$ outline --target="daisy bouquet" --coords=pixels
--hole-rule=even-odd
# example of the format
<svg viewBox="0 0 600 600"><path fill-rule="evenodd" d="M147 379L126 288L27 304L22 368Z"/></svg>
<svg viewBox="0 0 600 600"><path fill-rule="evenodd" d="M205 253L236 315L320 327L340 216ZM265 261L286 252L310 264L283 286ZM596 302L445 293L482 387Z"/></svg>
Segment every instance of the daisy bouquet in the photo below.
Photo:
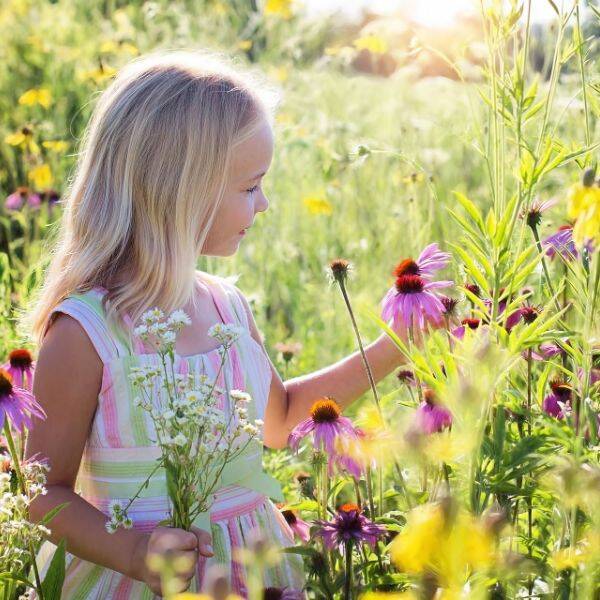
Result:
<svg viewBox="0 0 600 600"><path fill-rule="evenodd" d="M154 467L135 495L125 502L115 498L110 507L110 519L106 525L108 532L114 532L120 526L130 528L134 524L128 514L128 509L148 485L152 476L162 468L165 472L170 503L170 516L163 524L189 530L197 517L209 510L212 494L219 486L221 476L226 466L242 455L248 446L259 437L262 421L248 419L248 407L252 397L242 390L222 390L217 384L231 347L242 331L238 326L218 323L209 330L209 335L222 343L218 350L221 360L214 381L205 375L175 373L174 367L176 335L183 327L191 323L184 311L179 310L166 317L160 309L155 308L141 315L141 323L134 331L141 339L153 345L159 358L159 365L146 365L132 368L129 375L135 389L139 391L133 403L148 414L153 423L160 455Z"/></svg>

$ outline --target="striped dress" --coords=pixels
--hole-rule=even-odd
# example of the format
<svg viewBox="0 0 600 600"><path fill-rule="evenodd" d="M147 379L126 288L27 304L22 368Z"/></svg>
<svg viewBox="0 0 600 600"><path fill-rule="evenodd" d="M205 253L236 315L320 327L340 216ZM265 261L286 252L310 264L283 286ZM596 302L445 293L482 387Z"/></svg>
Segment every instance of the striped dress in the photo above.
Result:
<svg viewBox="0 0 600 600"><path fill-rule="evenodd" d="M110 500L126 501L133 496L152 469L161 453L155 443L154 426L148 413L132 402L137 393L127 376L131 366L160 365L159 356L145 352L143 342L133 334L133 324L128 316L125 321L130 331L110 327L101 303L105 288L97 287L89 291L69 296L53 309L53 313L63 312L76 319L86 331L103 363L103 378L98 403L76 481L76 492L108 516ZM214 557L200 557L189 591L202 591L206 574L212 565L226 566L232 591L246 598L245 567L236 558L235 548L243 547L250 532L256 527L278 547L294 545L293 532L280 512L263 492L273 488L249 483L248 487L235 483L217 489L209 512ZM224 390L242 389L252 396L248 417L264 418L271 378L270 363L262 347L250 334L246 313L237 288L226 279L201 273L223 322L242 326L243 332L230 349L217 384ZM67 566L62 598L66 600L113 599L117 600L157 598L145 584L67 553ZM151 479L148 486L127 510L137 530L151 532L160 521L168 517L169 507L164 469L160 469ZM265 586L301 589L304 583L301 559L296 555L282 553L282 560L265 572ZM187 356L175 355L174 367L177 373L207 374L214 381L221 359L217 348L208 352ZM47 542L40 552L40 563L46 562L54 546ZM257 473L248 473L250 483ZM262 454L262 446L257 443L258 452ZM260 473L266 480L270 476Z"/></svg>

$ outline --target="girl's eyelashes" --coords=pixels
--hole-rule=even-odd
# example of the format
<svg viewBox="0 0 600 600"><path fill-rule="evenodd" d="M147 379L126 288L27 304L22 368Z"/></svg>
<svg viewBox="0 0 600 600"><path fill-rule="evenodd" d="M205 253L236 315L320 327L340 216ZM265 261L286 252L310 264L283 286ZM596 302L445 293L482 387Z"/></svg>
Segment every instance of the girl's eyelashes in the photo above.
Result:
<svg viewBox="0 0 600 600"><path fill-rule="evenodd" d="M260 185L256 185L251 188L245 191L251 194L258 190L259 186Z"/></svg>

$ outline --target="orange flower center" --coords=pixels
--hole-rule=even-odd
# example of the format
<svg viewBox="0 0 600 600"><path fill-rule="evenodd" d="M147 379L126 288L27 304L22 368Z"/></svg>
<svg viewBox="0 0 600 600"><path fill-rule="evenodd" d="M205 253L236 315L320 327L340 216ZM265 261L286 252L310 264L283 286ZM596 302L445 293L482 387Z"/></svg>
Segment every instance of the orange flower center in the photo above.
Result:
<svg viewBox="0 0 600 600"><path fill-rule="evenodd" d="M29 367L32 363L32 357L30 352L26 349L16 349L11 351L9 355L9 359L11 366L16 367L24 368Z"/></svg>
<svg viewBox="0 0 600 600"><path fill-rule="evenodd" d="M395 277L399 277L405 275L419 275L420 271L418 264L411 258L407 258L400 262L395 268L393 273Z"/></svg>
<svg viewBox="0 0 600 600"><path fill-rule="evenodd" d="M339 406L332 397L324 397L326 398L316 401L313 405L310 412L313 420L318 423L329 422L333 422L337 420L341 413Z"/></svg>
<svg viewBox="0 0 600 600"><path fill-rule="evenodd" d="M357 513L361 511L360 507L356 504L352 503L346 503L342 505L338 508L339 513L340 512L346 512L346 513L354 511L357 512Z"/></svg>

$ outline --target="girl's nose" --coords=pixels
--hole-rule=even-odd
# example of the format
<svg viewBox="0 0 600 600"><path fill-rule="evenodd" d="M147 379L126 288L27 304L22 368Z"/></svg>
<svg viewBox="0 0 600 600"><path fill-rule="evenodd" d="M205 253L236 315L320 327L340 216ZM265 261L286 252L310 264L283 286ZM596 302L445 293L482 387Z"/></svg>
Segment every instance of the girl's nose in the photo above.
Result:
<svg viewBox="0 0 600 600"><path fill-rule="evenodd" d="M269 202L267 198L263 192L262 192L257 196L255 206L255 212L261 212L266 211L269 205Z"/></svg>

